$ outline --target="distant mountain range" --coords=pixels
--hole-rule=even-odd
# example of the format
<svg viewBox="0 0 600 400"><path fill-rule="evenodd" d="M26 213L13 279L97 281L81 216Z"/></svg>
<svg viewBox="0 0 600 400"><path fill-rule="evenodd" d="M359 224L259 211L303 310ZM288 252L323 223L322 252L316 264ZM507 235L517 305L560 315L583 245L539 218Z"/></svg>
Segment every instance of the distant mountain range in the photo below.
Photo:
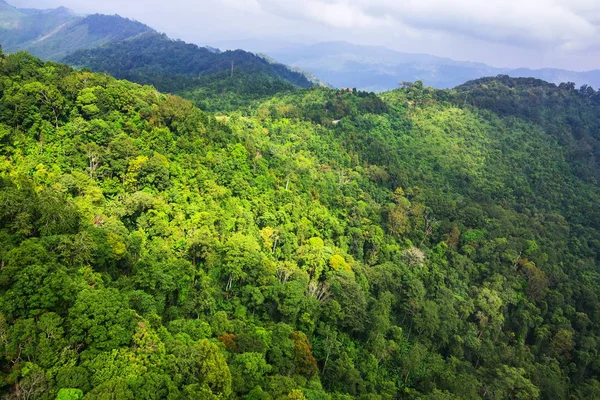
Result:
<svg viewBox="0 0 600 400"><path fill-rule="evenodd" d="M27 9L18 9L0 0L0 43L4 51L8 53L24 50L43 59L64 62L76 67L89 68L98 72L107 72L118 78L155 86L159 90L178 94L191 99L201 107L237 107L277 92L310 87L320 81L306 73L279 63L267 57L240 50L222 52L209 46L201 47L178 40L173 40L142 23L114 15L100 15L80 16L65 8L47 10Z"/></svg>
<svg viewBox="0 0 600 400"><path fill-rule="evenodd" d="M230 74L232 61L236 77L247 76L245 82L238 81L246 95L261 87L258 82L250 84L252 77L272 88L268 93L288 87L305 87L326 82L337 88L347 87L378 92L394 89L402 82L423 81L425 85L437 88L452 88L471 80L489 76L506 75L514 77L532 77L554 83L573 82L579 85L586 84L596 88L600 87L600 71L578 72L557 69L497 68L481 63L457 61L426 54L403 53L382 47L358 45L345 42L326 42L315 44L295 44L287 42L279 48L276 40L259 42L248 40L238 43L250 50L262 50L266 54L258 55L240 50L223 52L215 47L208 46L202 47L170 39L142 23L114 15L96 15L81 16L63 7L48 10L20 9L0 0L0 43L4 51L8 53L25 50L42 59L67 62L72 65L88 67L96 71L106 71L118 77L156 86L163 91L192 91L200 85L215 84L217 75L224 79ZM227 91L234 89L232 82L226 82ZM217 90L225 90L221 84ZM230 42L226 47L234 48Z"/></svg>
<svg viewBox="0 0 600 400"><path fill-rule="evenodd" d="M377 91L384 91L397 88L400 82L405 81L413 82L419 80L432 87L441 88L452 88L468 81L486 76L507 75L514 77L532 77L558 84L562 82L573 82L579 85L587 84L596 88L600 87L600 70L585 72L578 72L556 69L541 69L537 70L524 68L514 69L492 67L482 63L465 62L423 54L402 53L382 47L357 45L345 42L324 42L311 45L290 45L281 49L268 51L268 55L283 63L309 71L323 80L336 87L355 87L362 90Z"/></svg>
<svg viewBox="0 0 600 400"><path fill-rule="evenodd" d="M134 21L115 15L99 15L81 16L63 7L48 10L28 9L18 9L0 0L0 43L4 51L8 53L25 50L42 59L58 60L76 50L96 47L114 41L122 40L133 37L143 33L153 31L153 29L139 22Z"/></svg>

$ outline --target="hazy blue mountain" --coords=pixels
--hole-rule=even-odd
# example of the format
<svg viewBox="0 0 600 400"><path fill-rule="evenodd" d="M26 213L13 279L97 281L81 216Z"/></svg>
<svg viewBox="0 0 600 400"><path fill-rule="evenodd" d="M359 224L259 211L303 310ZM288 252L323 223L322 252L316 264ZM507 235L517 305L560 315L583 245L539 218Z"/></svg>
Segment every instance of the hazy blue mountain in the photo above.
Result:
<svg viewBox="0 0 600 400"><path fill-rule="evenodd" d="M162 90L176 92L225 83L231 87L234 80L226 79L231 73L232 62L236 78L243 77L244 92L258 89L259 83L270 88L269 95L283 88L312 86L313 83L321 83L317 78L297 68L290 68L265 55L258 55L241 50L225 51L209 46L201 47L178 40L173 40L145 25L116 15L100 15L80 16L63 7L45 10L37 9L20 9L0 0L0 43L6 54L24 50L44 59L63 61L75 66L92 68L97 71L107 71L116 76L145 84L151 84ZM219 90L225 90L219 85Z"/></svg>
<svg viewBox="0 0 600 400"><path fill-rule="evenodd" d="M382 47L357 45L344 42L326 42L310 45L293 45L277 50L268 51L268 54L279 61L308 71L336 87L355 87L362 90L383 91L396 88L400 82L422 80L426 85L438 88L451 88L470 80L502 74L517 77L534 77L554 83L573 82L579 85L587 84L596 87L600 87L600 71L578 72L555 69L544 69L536 70L524 68L517 69L497 68L481 63L465 62L424 54L403 53Z"/></svg>
<svg viewBox="0 0 600 400"><path fill-rule="evenodd" d="M292 48L309 45L314 43L314 39L300 35L285 35L280 37L247 37L230 40L221 40L217 38L210 42L211 46L217 47L222 50L227 50L244 49L256 53L268 53L287 48Z"/></svg>
<svg viewBox="0 0 600 400"><path fill-rule="evenodd" d="M0 0L0 43L7 54L24 50L44 59L64 62L76 67L84 67L101 72L108 72L116 77L154 86L160 90L179 94L190 99L203 108L220 109L224 107L239 107L281 92L310 87L321 82L318 78L297 68L284 65L265 55L259 55L241 50L222 51L216 47L208 46L202 47L179 40L173 40L145 25L116 15L100 15L80 16L63 7L49 10L29 9L20 9Z"/></svg>
<svg viewBox="0 0 600 400"><path fill-rule="evenodd" d="M153 30L144 24L114 15L98 15L80 16L63 7L48 10L28 9L18 9L1 0L0 1L0 43L4 51L8 53L25 50L41 58L57 60L76 50L96 47L109 42L128 38Z"/></svg>

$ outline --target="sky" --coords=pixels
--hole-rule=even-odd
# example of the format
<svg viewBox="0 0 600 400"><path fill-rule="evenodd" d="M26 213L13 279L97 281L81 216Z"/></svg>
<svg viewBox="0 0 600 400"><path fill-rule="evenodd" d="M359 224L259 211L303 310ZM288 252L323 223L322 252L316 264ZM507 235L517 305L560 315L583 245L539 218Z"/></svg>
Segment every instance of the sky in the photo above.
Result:
<svg viewBox="0 0 600 400"><path fill-rule="evenodd" d="M94 13L117 14L143 22L171 37L202 45L210 45L221 48L238 47L253 51L267 51L293 43L311 43L342 40L362 45L378 45L405 52L432 54L457 60L482 62L498 67L561 68L580 71L600 68L600 0L167 0L7 0L11 4L20 7L49 8L64 6L78 13Z"/></svg>

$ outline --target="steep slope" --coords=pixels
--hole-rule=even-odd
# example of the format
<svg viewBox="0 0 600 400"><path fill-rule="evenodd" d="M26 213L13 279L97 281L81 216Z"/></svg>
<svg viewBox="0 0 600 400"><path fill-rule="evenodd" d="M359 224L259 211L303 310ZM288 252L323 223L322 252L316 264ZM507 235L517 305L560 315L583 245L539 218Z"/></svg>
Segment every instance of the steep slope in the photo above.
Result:
<svg viewBox="0 0 600 400"><path fill-rule="evenodd" d="M138 22L129 20L118 16L92 15L84 17L76 15L64 7L48 10L39 10L31 9L19 10L2 1L0 5L0 43L5 51L11 53L21 50L25 50L44 59L50 59L57 60L74 51L81 49L95 47L111 41L120 40L135 36L141 33L152 31L152 29Z"/></svg>
<svg viewBox="0 0 600 400"><path fill-rule="evenodd" d="M92 48L108 43L133 37L146 32L154 31L144 24L115 15L111 16L94 14L64 25L33 41L19 47L45 59L59 60L68 54L79 49Z"/></svg>
<svg viewBox="0 0 600 400"><path fill-rule="evenodd" d="M555 69L544 69L538 70L523 68L518 69L496 68L480 63L464 62L423 54L414 54L398 52L382 47L356 45L344 42L325 42L312 45L298 45L268 52L268 54L284 63L307 70L336 87L356 87L362 90L383 91L396 88L400 82L421 80L428 86L439 88L451 88L473 79L501 74L505 74L515 77L534 77L558 84L562 82L574 82L580 85L587 84L600 88L600 71L578 72Z"/></svg>
<svg viewBox="0 0 600 400"><path fill-rule="evenodd" d="M69 10L64 8L48 10L20 10L2 1L0 4L0 41L5 51L11 52L22 49L36 41L40 40L64 26L70 22L76 21L79 18Z"/></svg>
<svg viewBox="0 0 600 400"><path fill-rule="evenodd" d="M18 25L19 20L25 16L25 13L10 5L4 1L0 0L0 25L3 29L7 29Z"/></svg>
<svg viewBox="0 0 600 400"><path fill-rule="evenodd" d="M564 147L569 150L569 159L576 167L577 175L593 182L600 182L600 94L587 84L577 89L573 83L564 83L557 85L533 78L512 78L506 75L484 78L468 82L455 88L456 102L468 104L481 109L489 110L503 117L517 117L540 126Z"/></svg>
<svg viewBox="0 0 600 400"><path fill-rule="evenodd" d="M241 50L221 52L171 39L162 34L149 33L139 37L114 43L94 49L78 51L64 58L63 62L80 67L86 67L99 72L107 72L114 76L143 84L150 84L163 91L180 93L206 107L210 105L205 100L210 98L225 104L232 101L234 107L240 106L248 100L272 95L277 92L301 87L305 88L313 85L303 73L292 70L286 66Z"/></svg>
<svg viewBox="0 0 600 400"><path fill-rule="evenodd" d="M433 90L418 83L377 96L371 93L314 88L281 93L250 108L216 116L196 109L189 101L129 82L40 60L21 53L0 58L0 396L48 399L236 399L547 399L596 398L600 387L600 231L600 187L587 176L580 176L568 149L549 128L525 115L472 105L462 91ZM591 127L588 101L599 94L537 82L498 79L466 85L477 98L520 104L519 93L541 88L562 101L580 105L562 111L545 102L535 106L567 119L576 109ZM502 94L505 86L518 94Z"/></svg>

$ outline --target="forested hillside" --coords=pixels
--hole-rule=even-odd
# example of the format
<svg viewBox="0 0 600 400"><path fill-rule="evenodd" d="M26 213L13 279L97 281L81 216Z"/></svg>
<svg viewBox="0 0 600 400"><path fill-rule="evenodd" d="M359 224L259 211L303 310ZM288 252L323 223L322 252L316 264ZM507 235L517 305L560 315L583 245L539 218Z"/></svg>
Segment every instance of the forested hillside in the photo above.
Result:
<svg viewBox="0 0 600 400"><path fill-rule="evenodd" d="M533 78L513 78L503 75L493 78L485 78L469 82L456 88L456 103L464 102L479 108L486 109L504 117L516 117L533 123L542 127L568 151L568 157L575 167L577 175L585 178L592 183L597 183L600 179L600 92L596 92L591 86L585 85L577 89L573 83L563 83L558 86Z"/></svg>
<svg viewBox="0 0 600 400"><path fill-rule="evenodd" d="M178 40L171 40L165 34L149 33L140 37L125 41L115 42L103 47L78 51L66 57L63 61L71 65L89 68L98 72L107 72L116 77L144 84L151 84L163 92L180 93L193 100L204 109L225 109L232 110L258 99L270 97L276 93L300 87L306 88L314 85L307 76L286 66L241 50L217 52Z"/></svg>
<svg viewBox="0 0 600 400"><path fill-rule="evenodd" d="M237 111L215 114L199 110L188 100L102 74L76 70L19 53L0 57L0 394L8 399L371 399L591 399L600 397L599 202L595 92L501 78L471 83L454 91L438 91L416 84L377 96L371 93L315 88L282 92ZM552 115L554 123L537 116ZM525 101L534 94L540 101Z"/></svg>
<svg viewBox="0 0 600 400"><path fill-rule="evenodd" d="M27 9L18 9L0 0L0 44L5 52L10 53L24 50L43 59L64 62L78 68L88 68L99 73L106 72L115 77L153 86L164 93L177 93L193 100L195 104L205 110L234 110L267 99L280 92L322 84L318 79L305 72L286 66L266 57L240 50L222 52L217 49L201 47L178 40L173 40L141 23L114 15L97 14L80 17L64 7L49 10Z"/></svg>

